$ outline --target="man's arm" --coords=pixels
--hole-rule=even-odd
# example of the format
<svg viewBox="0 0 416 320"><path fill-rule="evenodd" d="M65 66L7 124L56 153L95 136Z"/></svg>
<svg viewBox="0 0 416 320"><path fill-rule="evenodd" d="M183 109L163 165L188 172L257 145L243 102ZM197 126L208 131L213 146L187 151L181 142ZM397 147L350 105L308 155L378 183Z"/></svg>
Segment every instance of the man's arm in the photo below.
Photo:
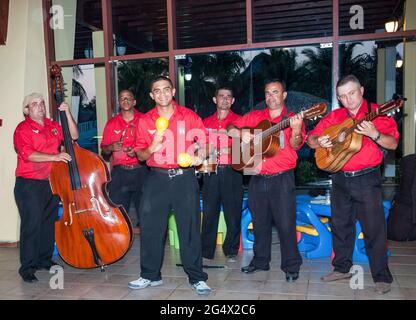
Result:
<svg viewBox="0 0 416 320"><path fill-rule="evenodd" d="M56 154L48 154L35 151L29 157L28 155L28 160L32 162L49 162L62 161L67 163L68 162L72 159L70 155L64 152L63 152Z"/></svg>
<svg viewBox="0 0 416 320"><path fill-rule="evenodd" d="M138 149L136 152L137 156L140 161L145 161L149 159L153 153L154 153L162 149L163 146L162 142L163 138L163 134L156 134L152 142L148 148L144 149Z"/></svg>
<svg viewBox="0 0 416 320"><path fill-rule="evenodd" d="M69 105L65 102L63 102L59 107L58 109L65 112L68 122L68 125L70 133L72 140L77 140L79 137L79 133L77 125L70 111Z"/></svg>
<svg viewBox="0 0 416 320"><path fill-rule="evenodd" d="M303 141L302 136L302 132L303 122L302 118L300 114L298 114L290 118L290 126L292 130L289 142L291 147L294 149L297 149Z"/></svg>
<svg viewBox="0 0 416 320"><path fill-rule="evenodd" d="M356 127L358 128L354 130L356 131L354 132L367 136L379 145L384 148L390 150L394 150L396 149L398 145L397 141L393 136L388 134L384 134L377 130L377 129L373 123L374 122L368 121L364 121Z"/></svg>
<svg viewBox="0 0 416 320"><path fill-rule="evenodd" d="M327 135L320 137L318 135L314 134L309 134L306 141L310 148L315 149L319 147L326 148L332 147L332 143L329 140L329 136Z"/></svg>

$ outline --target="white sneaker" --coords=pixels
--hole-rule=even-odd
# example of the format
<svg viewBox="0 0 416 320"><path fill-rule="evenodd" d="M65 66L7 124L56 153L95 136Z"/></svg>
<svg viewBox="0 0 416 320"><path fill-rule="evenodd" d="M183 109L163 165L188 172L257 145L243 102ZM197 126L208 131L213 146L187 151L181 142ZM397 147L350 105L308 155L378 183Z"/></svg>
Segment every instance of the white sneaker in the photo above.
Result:
<svg viewBox="0 0 416 320"><path fill-rule="evenodd" d="M191 284L191 288L195 290L198 295L207 295L211 293L211 288L207 285L205 281L201 281Z"/></svg>
<svg viewBox="0 0 416 320"><path fill-rule="evenodd" d="M147 286L155 287L153 286L158 286L163 284L163 280L152 281L141 277L139 279L129 282L128 287L131 289L143 289L149 287Z"/></svg>

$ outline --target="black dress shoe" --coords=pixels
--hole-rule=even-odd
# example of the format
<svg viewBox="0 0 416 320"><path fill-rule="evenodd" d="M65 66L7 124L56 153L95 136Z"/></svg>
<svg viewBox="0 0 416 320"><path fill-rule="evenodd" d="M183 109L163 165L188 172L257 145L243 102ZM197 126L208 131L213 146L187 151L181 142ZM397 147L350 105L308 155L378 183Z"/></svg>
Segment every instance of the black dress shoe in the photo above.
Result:
<svg viewBox="0 0 416 320"><path fill-rule="evenodd" d="M29 273L21 275L22 278L24 282L31 283L36 282L38 281L37 277L33 274L32 273Z"/></svg>
<svg viewBox="0 0 416 320"><path fill-rule="evenodd" d="M294 282L298 279L299 275L299 273L297 272L287 272L286 275L286 281L289 282Z"/></svg>
<svg viewBox="0 0 416 320"><path fill-rule="evenodd" d="M62 267L63 269L63 266L56 262L52 260L49 261L45 264L38 265L36 268L38 270L47 270L49 271L51 267L56 266Z"/></svg>
<svg viewBox="0 0 416 320"><path fill-rule="evenodd" d="M242 267L241 270L243 272L249 274L249 273L253 273L257 271L267 271L271 268L268 266L264 268L260 268L253 265L247 265L249 266Z"/></svg>

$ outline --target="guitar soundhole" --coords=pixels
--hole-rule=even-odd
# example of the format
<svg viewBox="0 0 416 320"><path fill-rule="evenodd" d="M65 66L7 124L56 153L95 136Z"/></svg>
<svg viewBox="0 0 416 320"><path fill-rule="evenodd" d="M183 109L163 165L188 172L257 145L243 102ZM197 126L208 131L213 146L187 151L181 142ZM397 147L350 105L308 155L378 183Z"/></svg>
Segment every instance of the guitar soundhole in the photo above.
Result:
<svg viewBox="0 0 416 320"><path fill-rule="evenodd" d="M338 141L342 143L345 139L346 137L346 133L344 132L340 132L340 134L338 136Z"/></svg>

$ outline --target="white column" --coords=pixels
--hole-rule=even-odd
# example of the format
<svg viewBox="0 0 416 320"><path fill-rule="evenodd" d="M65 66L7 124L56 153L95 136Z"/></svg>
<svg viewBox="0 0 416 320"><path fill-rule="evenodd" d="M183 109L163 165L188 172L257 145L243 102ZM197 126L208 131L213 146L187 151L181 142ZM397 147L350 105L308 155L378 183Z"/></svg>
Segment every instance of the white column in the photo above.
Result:
<svg viewBox="0 0 416 320"><path fill-rule="evenodd" d="M403 134L404 144L404 155L415 153L416 129L415 131L416 123L416 43L413 41L409 42L405 41L404 44L404 95L407 99L404 109L404 113L408 115L404 119L404 130ZM406 0L405 5L405 30L416 30L416 0Z"/></svg>

